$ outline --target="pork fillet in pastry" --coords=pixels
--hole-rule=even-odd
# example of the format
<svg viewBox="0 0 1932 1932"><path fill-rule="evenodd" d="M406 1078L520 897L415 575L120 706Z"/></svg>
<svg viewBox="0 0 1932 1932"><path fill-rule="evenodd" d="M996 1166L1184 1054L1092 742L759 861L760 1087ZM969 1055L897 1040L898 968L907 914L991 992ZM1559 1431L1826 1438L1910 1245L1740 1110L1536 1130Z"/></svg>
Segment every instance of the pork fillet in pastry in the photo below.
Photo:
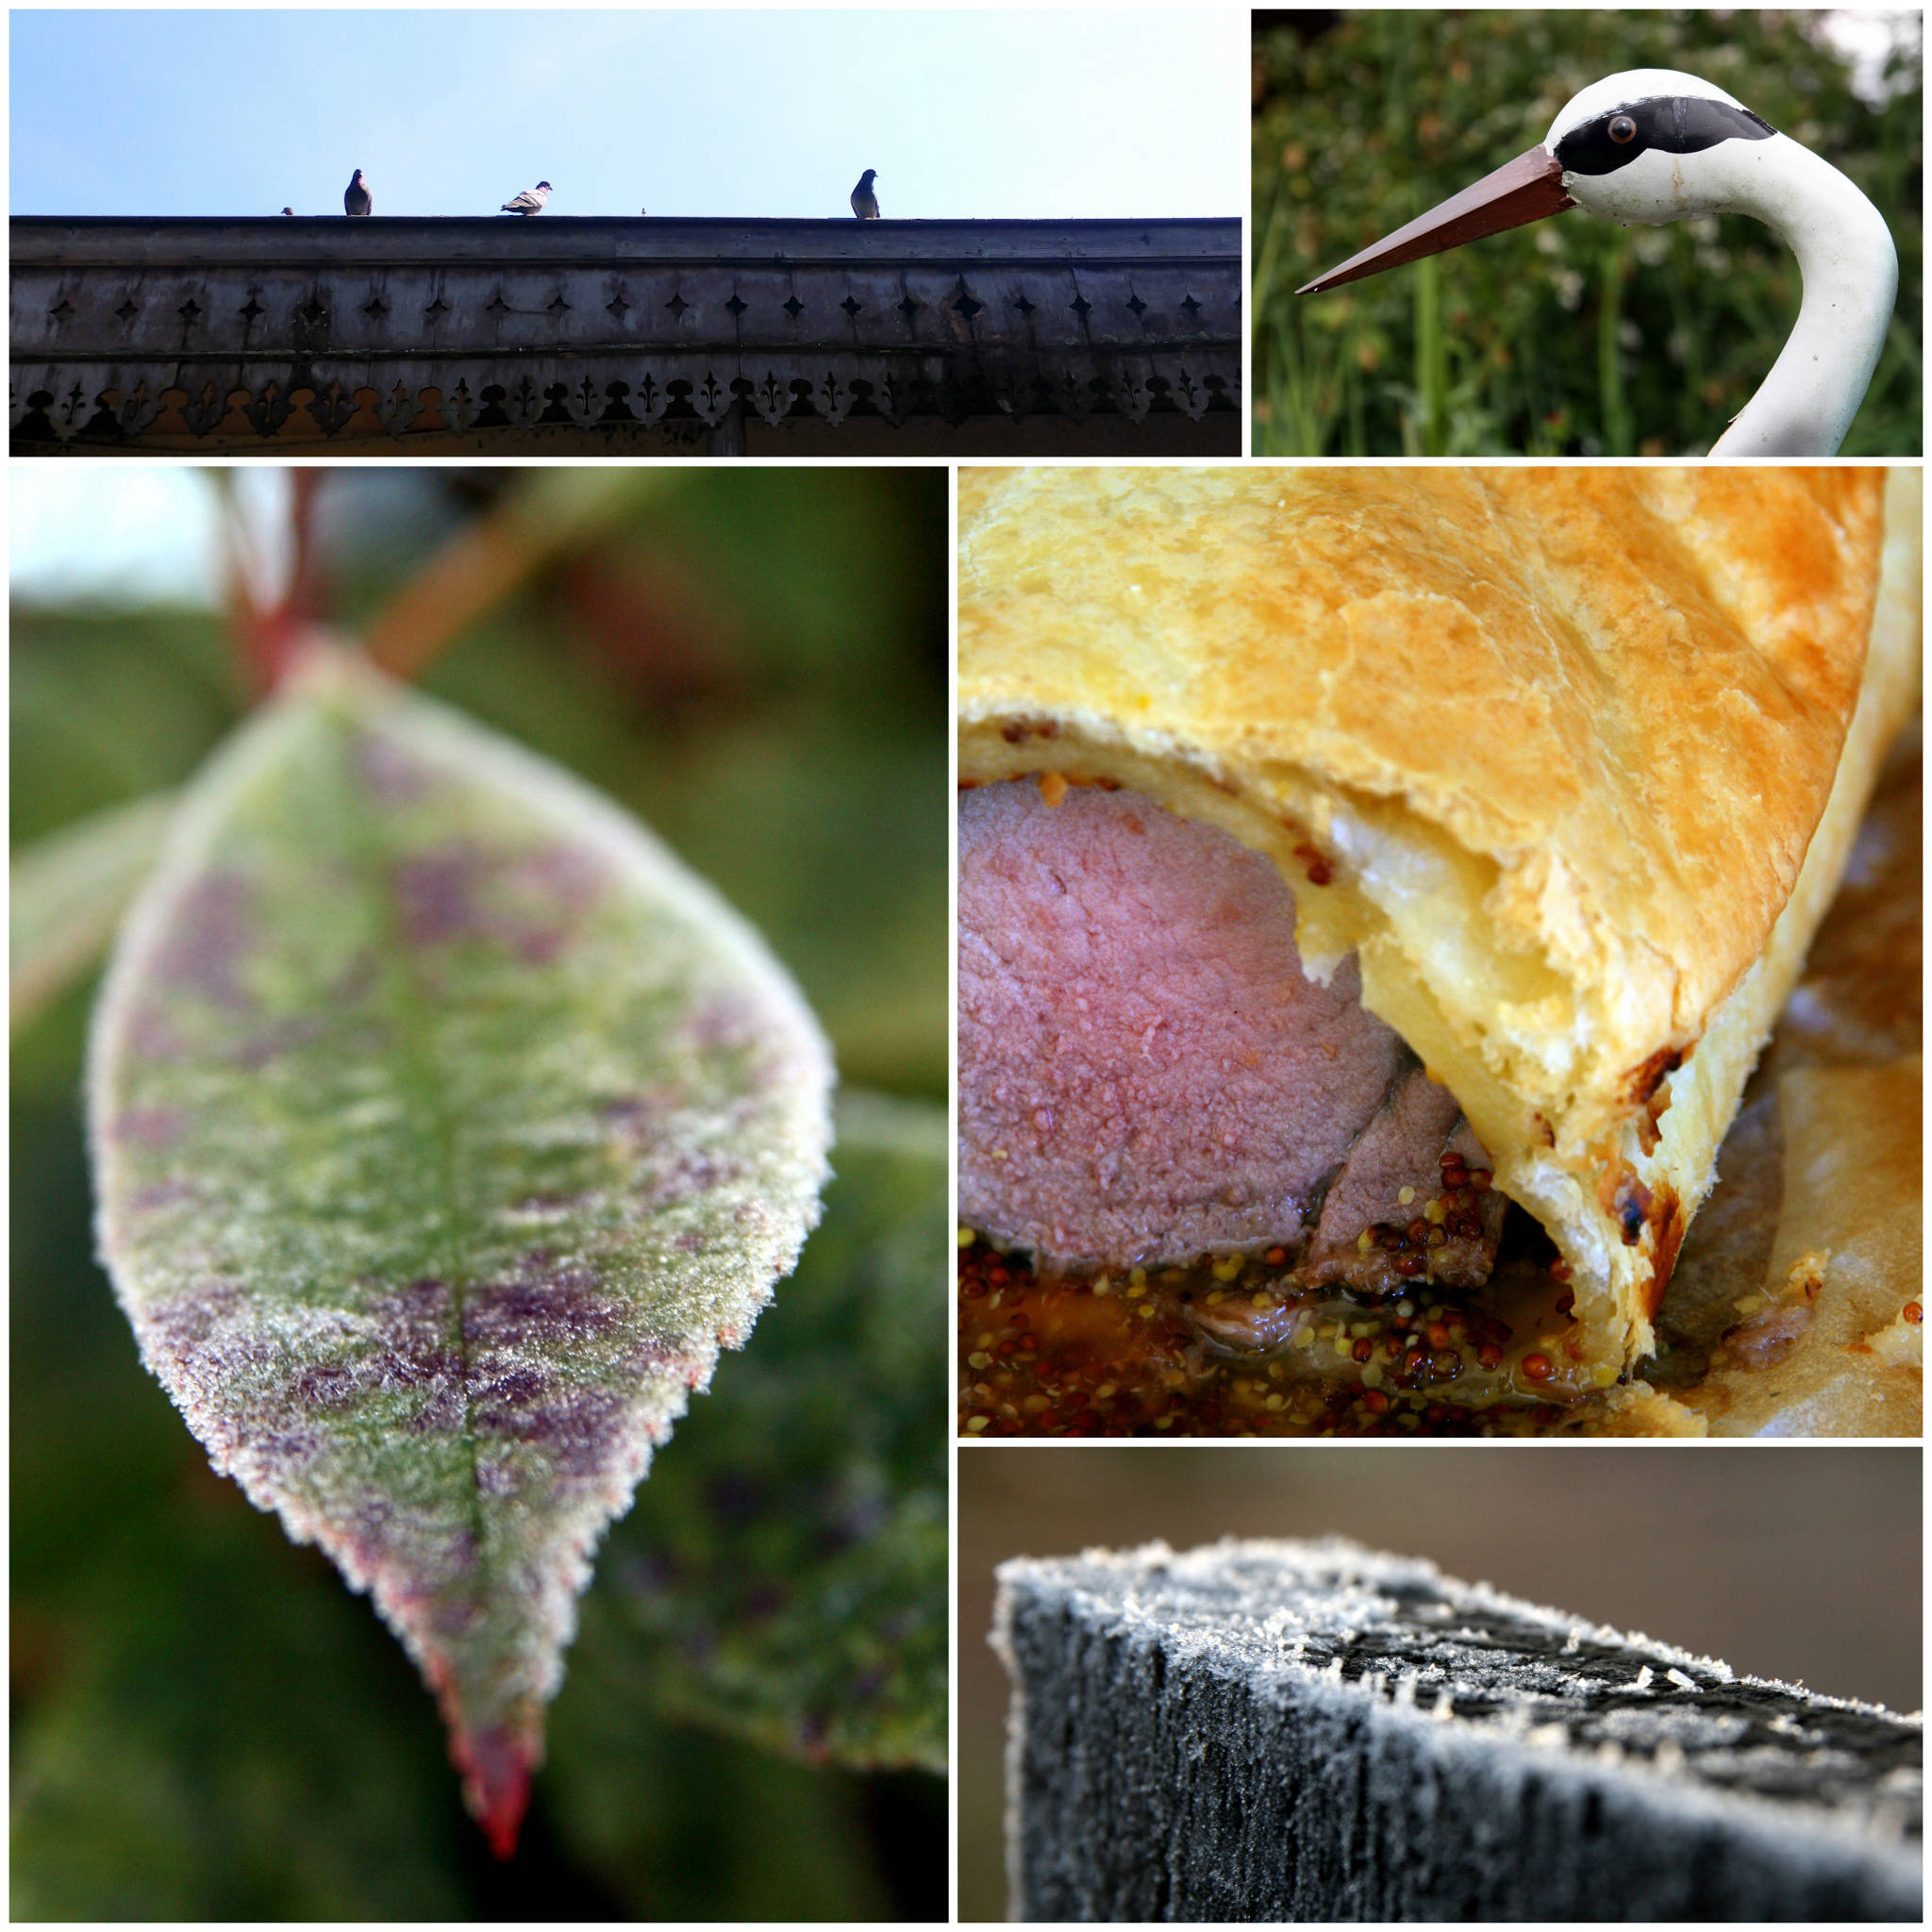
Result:
<svg viewBox="0 0 1932 1932"><path fill-rule="evenodd" d="M1421 1284L1446 1299L1482 1283L1510 1200L1548 1231L1574 1300L1568 1351L1599 1386L1652 1348L1652 1318L1744 1083L1837 883L1878 761L1917 690L1917 479L1878 470L1023 469L961 474L959 559L961 1218L1050 1269L1167 1263L1267 1250L1304 1284L1372 1298Z"/></svg>

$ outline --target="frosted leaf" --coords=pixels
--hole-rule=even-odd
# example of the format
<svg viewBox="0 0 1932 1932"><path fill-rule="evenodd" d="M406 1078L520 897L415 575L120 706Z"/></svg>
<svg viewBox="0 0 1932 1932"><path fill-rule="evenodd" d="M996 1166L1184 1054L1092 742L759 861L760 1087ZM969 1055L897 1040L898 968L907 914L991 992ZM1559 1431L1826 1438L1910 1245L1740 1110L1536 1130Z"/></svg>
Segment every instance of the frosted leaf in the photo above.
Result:
<svg viewBox="0 0 1932 1932"><path fill-rule="evenodd" d="M564 774L336 653L319 651L191 785L158 871L123 928L96 1019L89 1082L100 1246L143 1355L221 1470L367 1591L440 1696L469 1805L502 1853L512 1845L592 1548L724 1347L740 1345L816 1218L829 1137L829 1055L796 991L748 928L634 821Z"/></svg>
<svg viewBox="0 0 1932 1932"><path fill-rule="evenodd" d="M947 1748L947 1454L932 1419L944 1403L946 1355L933 1285L945 1279L954 1224L948 1209L947 1109L846 1089L841 1091L824 1218L805 1247L794 1280L761 1329L758 1347L686 1424L676 1449L612 1536L586 1607L567 1707L594 1701L608 1728L614 1711L636 1711L641 1737L652 1716L689 1719L809 1761L945 1770ZM607 1788L625 1771L607 1758L596 1769Z"/></svg>

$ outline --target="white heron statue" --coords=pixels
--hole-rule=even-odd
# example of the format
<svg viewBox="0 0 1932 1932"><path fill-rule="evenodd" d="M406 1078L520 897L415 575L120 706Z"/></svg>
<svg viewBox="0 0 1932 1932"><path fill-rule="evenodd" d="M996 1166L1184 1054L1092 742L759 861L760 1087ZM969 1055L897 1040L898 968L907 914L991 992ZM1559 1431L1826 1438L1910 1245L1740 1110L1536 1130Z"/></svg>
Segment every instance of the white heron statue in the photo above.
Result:
<svg viewBox="0 0 1932 1932"><path fill-rule="evenodd" d="M1707 80L1671 70L1635 70L1608 76L1577 93L1557 114L1543 142L1296 291L1315 292L1577 206L1623 224L1660 225L1689 217L1741 212L1762 221L1784 240L1797 257L1804 290L1797 324L1768 377L1709 452L1714 457L1829 456L1837 453L1870 383L1887 334L1896 292L1897 257L1884 217L1846 176Z"/></svg>

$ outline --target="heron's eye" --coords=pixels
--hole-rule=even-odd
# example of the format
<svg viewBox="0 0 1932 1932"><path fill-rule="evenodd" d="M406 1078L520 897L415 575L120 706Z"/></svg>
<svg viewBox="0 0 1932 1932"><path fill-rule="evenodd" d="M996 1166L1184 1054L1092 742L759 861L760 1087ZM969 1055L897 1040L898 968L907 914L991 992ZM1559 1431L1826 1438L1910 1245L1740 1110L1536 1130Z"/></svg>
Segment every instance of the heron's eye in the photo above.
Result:
<svg viewBox="0 0 1932 1932"><path fill-rule="evenodd" d="M1638 130L1634 119L1627 115L1618 115L1610 120L1607 130L1610 140L1621 144L1626 144L1635 139Z"/></svg>

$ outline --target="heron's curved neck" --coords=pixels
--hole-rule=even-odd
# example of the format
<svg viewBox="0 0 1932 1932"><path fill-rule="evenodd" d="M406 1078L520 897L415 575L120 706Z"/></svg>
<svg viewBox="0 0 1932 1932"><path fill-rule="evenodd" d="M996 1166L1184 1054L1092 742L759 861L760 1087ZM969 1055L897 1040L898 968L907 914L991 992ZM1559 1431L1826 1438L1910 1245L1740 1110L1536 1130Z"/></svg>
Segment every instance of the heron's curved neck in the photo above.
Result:
<svg viewBox="0 0 1932 1932"><path fill-rule="evenodd" d="M1765 382L1710 451L1722 457L1826 456L1837 454L1863 398L1885 341L1896 292L1897 262L1890 234L1877 210L1845 175L1781 134L1767 142L1735 144L1759 150L1763 163L1754 168L1749 192L1719 211L1749 213L1765 222L1790 246L1798 259L1804 291L1797 324Z"/></svg>

